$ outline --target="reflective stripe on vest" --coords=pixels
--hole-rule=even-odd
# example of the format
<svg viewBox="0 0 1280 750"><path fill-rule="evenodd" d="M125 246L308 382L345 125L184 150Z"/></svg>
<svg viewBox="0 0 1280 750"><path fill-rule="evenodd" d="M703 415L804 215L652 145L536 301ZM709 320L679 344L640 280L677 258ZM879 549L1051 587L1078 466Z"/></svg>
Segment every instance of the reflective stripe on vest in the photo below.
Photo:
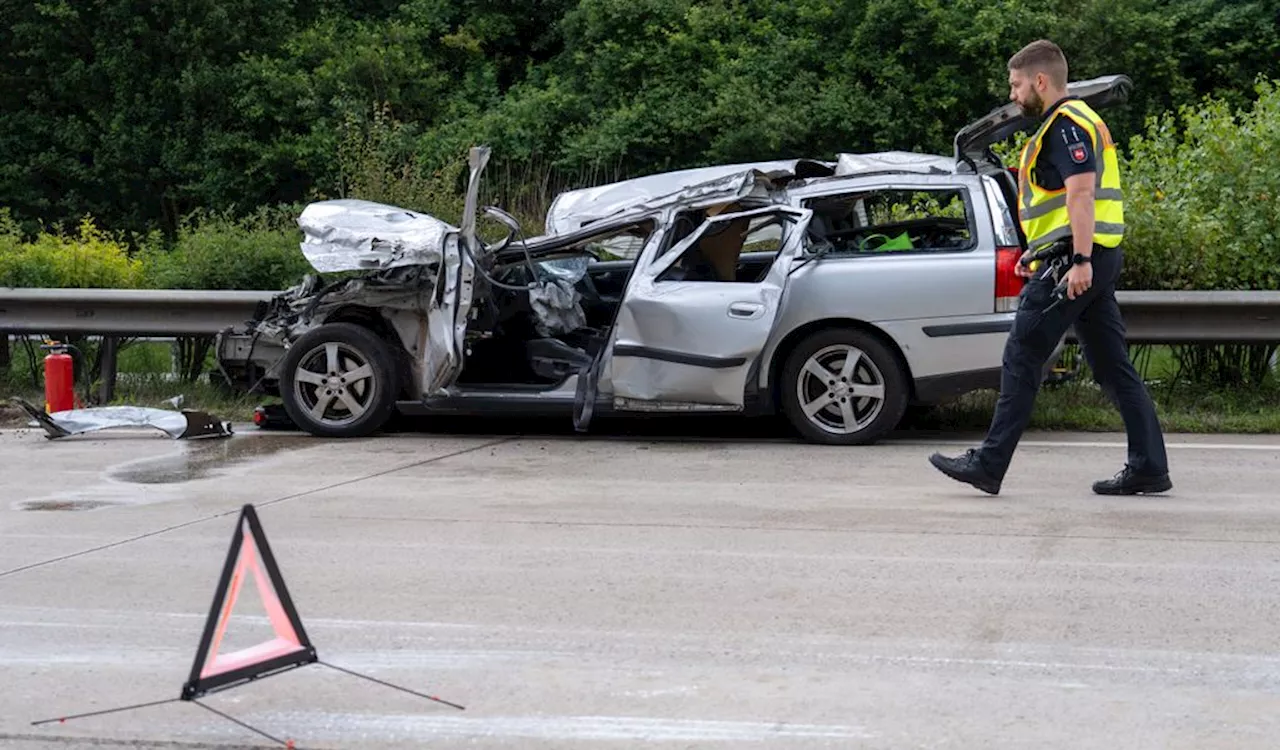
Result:
<svg viewBox="0 0 1280 750"><path fill-rule="evenodd" d="M1106 125L1096 113L1082 101L1071 100L1062 104L1024 145L1019 170L1019 220L1030 248L1034 249L1071 235L1072 231L1066 205L1066 189L1049 190L1036 185L1031 172L1043 147L1043 139L1059 113L1063 114L1082 127L1091 139L1097 163L1094 203L1094 242L1104 247L1114 247L1120 244L1124 231L1123 194L1115 145Z"/></svg>

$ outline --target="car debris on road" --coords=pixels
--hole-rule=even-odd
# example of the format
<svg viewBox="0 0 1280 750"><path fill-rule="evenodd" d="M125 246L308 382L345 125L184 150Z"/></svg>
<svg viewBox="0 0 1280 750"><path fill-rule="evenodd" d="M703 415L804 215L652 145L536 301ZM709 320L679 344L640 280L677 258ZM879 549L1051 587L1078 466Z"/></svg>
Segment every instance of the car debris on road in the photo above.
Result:
<svg viewBox="0 0 1280 750"><path fill-rule="evenodd" d="M198 439L230 437L233 433L232 424L202 411L185 409L177 411L135 406L110 406L68 410L48 414L20 398L13 396L10 400L26 412L37 425L44 429L48 438L52 440L106 429L149 427L162 431L174 439Z"/></svg>

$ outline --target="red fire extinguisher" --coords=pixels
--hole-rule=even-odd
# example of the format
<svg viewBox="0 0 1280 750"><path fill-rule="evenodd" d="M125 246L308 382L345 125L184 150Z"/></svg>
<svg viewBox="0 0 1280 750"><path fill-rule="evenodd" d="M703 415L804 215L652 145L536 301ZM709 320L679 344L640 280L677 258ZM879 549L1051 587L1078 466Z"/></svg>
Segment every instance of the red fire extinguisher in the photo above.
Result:
<svg viewBox="0 0 1280 750"><path fill-rule="evenodd" d="M44 358L46 414L74 409L76 405L74 389L74 360L67 352L67 346L54 341L50 341L40 347L50 353Z"/></svg>

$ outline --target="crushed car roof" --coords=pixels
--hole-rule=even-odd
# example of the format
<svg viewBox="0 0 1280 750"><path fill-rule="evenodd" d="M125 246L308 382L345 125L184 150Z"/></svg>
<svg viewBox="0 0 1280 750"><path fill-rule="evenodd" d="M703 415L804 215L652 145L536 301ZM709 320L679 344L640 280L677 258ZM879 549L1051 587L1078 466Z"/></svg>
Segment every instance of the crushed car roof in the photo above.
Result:
<svg viewBox="0 0 1280 750"><path fill-rule="evenodd" d="M704 167L663 173L560 193L552 203L545 220L546 235L566 233L605 217L617 216L632 209L690 202L700 197L734 192L729 186L753 183L760 176L779 187L792 180L808 180L882 173L949 174L954 172L954 160L944 156L901 151L887 151L867 154L840 153L835 163L809 159L797 159Z"/></svg>
<svg viewBox="0 0 1280 750"><path fill-rule="evenodd" d="M789 179L828 176L835 174L836 165L831 162L800 158L702 167L661 173L563 192L556 197L549 209L545 221L547 234L555 234L573 230L587 222L615 214L625 209L660 199L696 186L748 173L757 173L774 180L783 181Z"/></svg>

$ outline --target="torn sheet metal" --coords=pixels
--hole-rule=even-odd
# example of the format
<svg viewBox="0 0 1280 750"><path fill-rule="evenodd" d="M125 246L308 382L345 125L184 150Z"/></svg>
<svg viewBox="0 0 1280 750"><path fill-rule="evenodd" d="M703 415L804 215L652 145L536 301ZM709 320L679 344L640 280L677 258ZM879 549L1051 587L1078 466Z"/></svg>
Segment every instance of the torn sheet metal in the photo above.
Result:
<svg viewBox="0 0 1280 750"><path fill-rule="evenodd" d="M669 204L673 198L685 201L726 188L725 180L745 180L754 175L766 177L775 182L793 178L810 178L833 175L834 163L805 159L790 159L703 167L663 173L587 188L564 192L557 196L548 211L545 221L546 234L560 234L575 230L586 223L637 206L660 203Z"/></svg>
<svg viewBox="0 0 1280 750"><path fill-rule="evenodd" d="M301 245L302 252L317 272L334 272L387 269L405 266L438 264L444 255L446 239L460 230L432 216L385 204L353 199L340 199L310 203L299 216L298 223L305 237Z"/></svg>
<svg viewBox="0 0 1280 750"><path fill-rule="evenodd" d="M46 433L49 440L114 428L151 427L162 431L175 439L221 438L232 436L232 425L204 412L192 410L173 411L135 406L119 406L76 409L48 414L22 399L14 397L10 400L24 410Z"/></svg>

